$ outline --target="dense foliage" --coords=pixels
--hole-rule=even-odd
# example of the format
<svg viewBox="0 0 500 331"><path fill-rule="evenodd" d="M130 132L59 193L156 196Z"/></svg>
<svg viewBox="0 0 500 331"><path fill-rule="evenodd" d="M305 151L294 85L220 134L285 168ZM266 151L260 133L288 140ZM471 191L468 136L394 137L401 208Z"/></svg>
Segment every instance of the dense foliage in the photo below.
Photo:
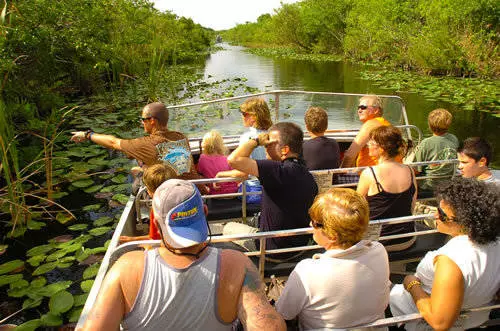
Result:
<svg viewBox="0 0 500 331"><path fill-rule="evenodd" d="M500 19L500 2L493 0L323 0L304 0L293 4L284 4L271 15L267 14L260 17L256 23L246 23L224 32L223 37L228 40L249 45L264 43L292 47L298 52L331 54L340 55L355 61L384 61L406 69L413 69L427 73L460 76L499 77L500 73L499 53Z"/></svg>

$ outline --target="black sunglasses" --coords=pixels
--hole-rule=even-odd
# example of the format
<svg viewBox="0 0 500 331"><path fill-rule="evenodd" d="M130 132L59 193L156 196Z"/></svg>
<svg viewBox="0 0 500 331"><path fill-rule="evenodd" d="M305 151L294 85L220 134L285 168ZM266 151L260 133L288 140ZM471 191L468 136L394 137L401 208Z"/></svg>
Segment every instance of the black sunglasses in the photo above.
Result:
<svg viewBox="0 0 500 331"><path fill-rule="evenodd" d="M358 109L365 110L370 107L372 107L374 106L360 105L359 104Z"/></svg>
<svg viewBox="0 0 500 331"><path fill-rule="evenodd" d="M311 224L313 228L322 228L325 226L321 223L319 223L314 220L311 219Z"/></svg>
<svg viewBox="0 0 500 331"><path fill-rule="evenodd" d="M443 222L446 222L454 220L454 217L449 217L439 206L437 207L438 215L439 219Z"/></svg>

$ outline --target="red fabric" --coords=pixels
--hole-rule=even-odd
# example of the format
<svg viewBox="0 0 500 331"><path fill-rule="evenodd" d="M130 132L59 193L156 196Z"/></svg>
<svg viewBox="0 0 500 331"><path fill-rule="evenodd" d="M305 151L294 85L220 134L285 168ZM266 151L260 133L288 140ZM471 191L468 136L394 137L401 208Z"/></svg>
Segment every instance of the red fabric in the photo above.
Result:
<svg viewBox="0 0 500 331"><path fill-rule="evenodd" d="M150 218L149 235L150 239L154 240L158 240L161 239L158 229L155 222L154 217L153 209L151 207L150 214Z"/></svg>

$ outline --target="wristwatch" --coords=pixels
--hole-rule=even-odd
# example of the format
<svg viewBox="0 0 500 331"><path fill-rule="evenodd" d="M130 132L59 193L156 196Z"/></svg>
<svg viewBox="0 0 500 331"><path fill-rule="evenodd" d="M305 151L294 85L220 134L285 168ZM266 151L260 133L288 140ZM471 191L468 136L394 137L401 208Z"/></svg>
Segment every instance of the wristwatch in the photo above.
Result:
<svg viewBox="0 0 500 331"><path fill-rule="evenodd" d="M93 133L94 133L93 131L89 129L90 130L87 130L85 134L85 138L88 140L90 140Z"/></svg>
<svg viewBox="0 0 500 331"><path fill-rule="evenodd" d="M257 144L258 147L260 145L258 136L255 137L250 137L249 140L254 140Z"/></svg>

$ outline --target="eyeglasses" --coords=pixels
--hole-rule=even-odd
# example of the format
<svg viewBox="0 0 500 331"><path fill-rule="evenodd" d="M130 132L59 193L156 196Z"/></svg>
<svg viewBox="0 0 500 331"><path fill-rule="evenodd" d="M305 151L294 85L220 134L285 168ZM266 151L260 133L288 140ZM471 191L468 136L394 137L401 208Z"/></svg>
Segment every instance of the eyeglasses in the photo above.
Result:
<svg viewBox="0 0 500 331"><path fill-rule="evenodd" d="M318 228L322 228L325 226L321 223L319 223L312 219L311 218L311 223L312 227L318 229Z"/></svg>
<svg viewBox="0 0 500 331"><path fill-rule="evenodd" d="M439 219L443 222L453 221L454 219L454 217L452 217L448 216L439 206L437 207L438 215Z"/></svg>

